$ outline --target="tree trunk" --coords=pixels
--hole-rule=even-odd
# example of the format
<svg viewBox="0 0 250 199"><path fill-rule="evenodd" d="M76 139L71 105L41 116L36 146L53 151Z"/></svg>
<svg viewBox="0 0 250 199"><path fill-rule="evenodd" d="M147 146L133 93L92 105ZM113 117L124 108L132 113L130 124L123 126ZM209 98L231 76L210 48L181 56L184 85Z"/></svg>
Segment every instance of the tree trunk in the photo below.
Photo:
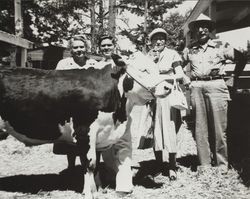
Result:
<svg viewBox="0 0 250 199"><path fill-rule="evenodd" d="M103 4L103 0L99 0L99 24L100 22L99 33L102 34L103 34L104 30L104 11Z"/></svg>
<svg viewBox="0 0 250 199"><path fill-rule="evenodd" d="M116 4L116 0L109 0L109 18L108 25L109 33L111 36L115 36L116 26L115 19L116 21L116 10L117 12Z"/></svg>
<svg viewBox="0 0 250 199"><path fill-rule="evenodd" d="M148 13L148 0L145 0L144 9L145 10L144 17L144 33L143 37L144 35L143 41L144 39L143 49L143 53L146 54L147 52L147 45L146 38L145 38L147 34L147 29L148 23L147 25Z"/></svg>
<svg viewBox="0 0 250 199"><path fill-rule="evenodd" d="M96 52L96 38L95 40L96 36L96 25L95 10L95 0L90 0L90 7L91 23L91 52L94 53Z"/></svg>

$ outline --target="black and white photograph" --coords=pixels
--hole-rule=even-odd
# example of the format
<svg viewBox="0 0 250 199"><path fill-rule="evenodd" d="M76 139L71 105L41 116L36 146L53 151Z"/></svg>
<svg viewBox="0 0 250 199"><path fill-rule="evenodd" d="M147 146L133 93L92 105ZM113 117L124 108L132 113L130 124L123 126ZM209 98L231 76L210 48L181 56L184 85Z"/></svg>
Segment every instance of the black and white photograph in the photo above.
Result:
<svg viewBox="0 0 250 199"><path fill-rule="evenodd" d="M250 0L0 0L0 199L7 199L250 199Z"/></svg>

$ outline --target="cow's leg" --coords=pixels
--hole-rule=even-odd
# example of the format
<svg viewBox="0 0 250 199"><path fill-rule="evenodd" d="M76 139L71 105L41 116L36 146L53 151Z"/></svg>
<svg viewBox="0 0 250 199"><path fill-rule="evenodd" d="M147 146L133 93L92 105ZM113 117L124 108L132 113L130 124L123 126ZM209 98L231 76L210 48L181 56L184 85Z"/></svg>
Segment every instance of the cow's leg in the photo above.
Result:
<svg viewBox="0 0 250 199"><path fill-rule="evenodd" d="M88 166L87 171L84 177L84 189L83 191L85 195L85 198L96 198L96 195L95 197L97 190L96 185L94 179L94 171L96 167L96 157L98 157L96 153L96 138L98 130L98 126L99 127L97 122L95 122L90 126L89 137L89 143L90 147L88 152L87 155ZM85 160L80 155L81 164L83 164L85 163L81 161Z"/></svg>
<svg viewBox="0 0 250 199"><path fill-rule="evenodd" d="M84 169L83 170L85 174L84 177L84 188L83 193L85 194L85 198L90 199L94 199L97 191L94 179L94 170L96 162L96 156L95 143L96 137L95 133L90 133L89 130L90 129L87 124L86 126L79 126L75 128L76 137L78 150L80 154L80 158L81 164L82 165Z"/></svg>
<svg viewBox="0 0 250 199"><path fill-rule="evenodd" d="M95 183L94 177L94 173L93 170L91 170L87 169L87 171L84 176L84 190L83 192L85 196L85 199L95 199L96 197L97 189Z"/></svg>
<svg viewBox="0 0 250 199"><path fill-rule="evenodd" d="M96 167L95 171L94 168L87 168L87 171L84 176L84 187L83 192L85 196L86 199L93 199L97 198L96 193L97 195L97 188L95 182L94 173L95 175L98 165L99 167L100 157L100 152L97 152L96 156L97 158ZM80 160L82 160L83 160L81 156L80 155ZM81 162L81 164L85 164L82 161Z"/></svg>

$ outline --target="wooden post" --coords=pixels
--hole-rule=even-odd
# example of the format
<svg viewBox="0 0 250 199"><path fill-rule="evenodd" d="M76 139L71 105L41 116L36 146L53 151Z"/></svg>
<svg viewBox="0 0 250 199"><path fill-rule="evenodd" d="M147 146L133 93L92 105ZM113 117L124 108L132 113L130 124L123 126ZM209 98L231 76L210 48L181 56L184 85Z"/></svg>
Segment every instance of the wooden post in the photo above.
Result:
<svg viewBox="0 0 250 199"><path fill-rule="evenodd" d="M15 35L18 37L23 37L23 22L21 10L21 0L14 0L15 17ZM17 47L16 49L16 53L17 55L19 50L21 58L20 63L21 68L26 66L27 54L27 50L28 49L24 48Z"/></svg>
<svg viewBox="0 0 250 199"><path fill-rule="evenodd" d="M21 0L14 0L15 17L15 35L19 37L23 37L23 22L21 12Z"/></svg>
<svg viewBox="0 0 250 199"><path fill-rule="evenodd" d="M21 48L21 67L26 67L27 57L27 49L23 48Z"/></svg>
<svg viewBox="0 0 250 199"><path fill-rule="evenodd" d="M212 21L216 22L216 2L214 1L212 1L209 6L209 17L210 17ZM215 39L216 32L216 28L215 28L212 33L212 35Z"/></svg>

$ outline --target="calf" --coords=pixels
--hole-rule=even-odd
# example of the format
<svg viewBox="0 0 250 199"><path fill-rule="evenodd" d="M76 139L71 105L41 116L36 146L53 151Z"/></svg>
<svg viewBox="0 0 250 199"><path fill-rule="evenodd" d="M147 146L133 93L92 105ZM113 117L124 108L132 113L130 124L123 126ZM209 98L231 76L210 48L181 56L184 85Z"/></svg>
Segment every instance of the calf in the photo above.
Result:
<svg viewBox="0 0 250 199"><path fill-rule="evenodd" d="M106 112L115 112L119 105L120 95L117 86L119 75L124 71L122 67L112 69L110 65L106 65L102 70L91 68L84 70L50 71L26 68L0 68L0 116L11 125L16 132L12 131L14 136L28 145L68 141L72 141L71 137L60 131L59 124L63 125L67 121L73 118L73 126L75 135L77 142L77 151L80 156L81 162L84 163L84 173L88 165L87 154L90 147L88 133L90 124L96 119L99 110Z"/></svg>
<svg viewBox="0 0 250 199"><path fill-rule="evenodd" d="M125 65L121 63L119 67L112 68L108 65L101 69L87 68L89 69L78 69L61 71L57 70L49 71L27 68L0 68L0 116L13 127L16 133L12 134L18 139L28 145L61 142L72 142L72 136L60 130L60 125L63 125L73 117L73 126L75 137L77 141L77 150L80 156L81 161L84 167L84 172L86 172L89 162L87 155L91 142L88 134L90 125L97 118L98 111L109 112L118 112L120 104L120 94L117 86L120 75L124 73L125 69ZM140 89L151 95L150 92L142 87ZM159 84L162 81L157 80ZM167 91L162 92L167 94Z"/></svg>

